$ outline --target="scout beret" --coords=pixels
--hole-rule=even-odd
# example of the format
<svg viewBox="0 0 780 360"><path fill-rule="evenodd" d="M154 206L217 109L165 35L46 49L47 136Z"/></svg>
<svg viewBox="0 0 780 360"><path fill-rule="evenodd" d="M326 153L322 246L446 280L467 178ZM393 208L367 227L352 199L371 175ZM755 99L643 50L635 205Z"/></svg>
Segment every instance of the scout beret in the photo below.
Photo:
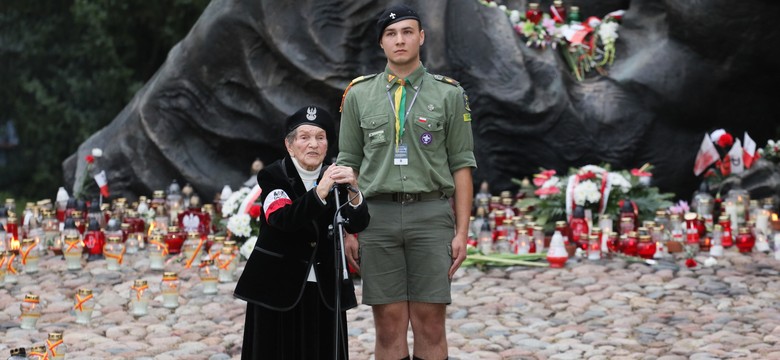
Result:
<svg viewBox="0 0 780 360"><path fill-rule="evenodd" d="M421 23L418 14L411 8L405 5L396 5L386 9L379 17L377 23L377 40L381 41L382 34L385 28L390 25L397 22L408 19L414 19Z"/></svg>
<svg viewBox="0 0 780 360"><path fill-rule="evenodd" d="M319 127L326 131L326 135L330 138L333 134L333 129L334 127L331 115L323 108L316 106L305 106L287 118L285 124L286 134L289 134L301 125L310 125Z"/></svg>

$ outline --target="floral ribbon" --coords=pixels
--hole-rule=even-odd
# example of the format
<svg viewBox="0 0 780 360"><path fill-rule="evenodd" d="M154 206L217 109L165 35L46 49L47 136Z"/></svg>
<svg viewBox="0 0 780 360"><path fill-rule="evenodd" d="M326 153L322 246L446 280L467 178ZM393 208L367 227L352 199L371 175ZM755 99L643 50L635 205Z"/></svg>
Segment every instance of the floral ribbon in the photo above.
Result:
<svg viewBox="0 0 780 360"><path fill-rule="evenodd" d="M68 246L65 252L70 252L81 242L79 241L73 241L71 242L67 242Z"/></svg>
<svg viewBox="0 0 780 360"><path fill-rule="evenodd" d="M47 346L48 350L52 357L57 357L58 355L56 349L57 347L63 343L63 339L61 339L53 343L49 340L46 341Z"/></svg>
<svg viewBox="0 0 780 360"><path fill-rule="evenodd" d="M16 254L12 254L8 260L7 267L7 271L11 272L13 274L17 274L17 270L14 268L13 263L14 258L15 260Z"/></svg>
<svg viewBox="0 0 780 360"><path fill-rule="evenodd" d="M137 299L140 300L144 290L148 289L148 285L144 285L139 287L131 286L131 290L134 290L136 293Z"/></svg>
<svg viewBox="0 0 780 360"><path fill-rule="evenodd" d="M220 263L219 268L226 271L231 262L235 259L236 255L234 254L233 254L230 259L226 260L228 261L222 262Z"/></svg>
<svg viewBox="0 0 780 360"><path fill-rule="evenodd" d="M193 254L191 258L187 260L185 267L187 268L191 268L192 264L199 254L204 243L203 239L201 238L196 249Z"/></svg>
<svg viewBox="0 0 780 360"><path fill-rule="evenodd" d="M74 310L83 311L84 311L83 306L84 303L89 300L93 298L93 294L89 294L89 295L82 299L77 293L76 296L77 303L74 307Z"/></svg>
<svg viewBox="0 0 780 360"><path fill-rule="evenodd" d="M123 256L125 252L125 248L123 248L121 252L117 255L110 253L104 253L104 255L105 257L117 259L118 264L122 264L123 260Z"/></svg>
<svg viewBox="0 0 780 360"><path fill-rule="evenodd" d="M37 356L42 360L48 360L49 358L47 353L38 353L40 352L31 351L29 354L30 357Z"/></svg>
<svg viewBox="0 0 780 360"><path fill-rule="evenodd" d="M22 256L21 261L22 265L26 265L27 263L27 258L30 252L36 245L29 246L26 250L22 251Z"/></svg>
<svg viewBox="0 0 780 360"><path fill-rule="evenodd" d="M152 245L156 245L162 248L163 250L162 255L165 256L169 254L168 248L166 244L161 243L157 241L151 240L153 241L149 241L149 244Z"/></svg>

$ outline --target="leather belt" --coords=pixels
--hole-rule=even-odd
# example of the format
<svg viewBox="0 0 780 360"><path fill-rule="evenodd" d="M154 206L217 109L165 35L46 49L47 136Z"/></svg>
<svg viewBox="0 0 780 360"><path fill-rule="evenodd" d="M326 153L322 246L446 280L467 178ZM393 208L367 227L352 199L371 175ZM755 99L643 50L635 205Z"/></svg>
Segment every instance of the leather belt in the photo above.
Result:
<svg viewBox="0 0 780 360"><path fill-rule="evenodd" d="M435 192L417 193L407 193L403 192L389 193L378 194L371 197L369 200L390 201L399 203L404 204L423 201L428 201L442 199L446 197L439 191L433 191Z"/></svg>

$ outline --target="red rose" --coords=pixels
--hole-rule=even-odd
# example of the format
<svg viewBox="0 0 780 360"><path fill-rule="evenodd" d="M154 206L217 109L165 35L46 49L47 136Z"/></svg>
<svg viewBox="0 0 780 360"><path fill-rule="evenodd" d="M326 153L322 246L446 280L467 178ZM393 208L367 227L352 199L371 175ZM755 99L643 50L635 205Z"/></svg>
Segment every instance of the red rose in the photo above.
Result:
<svg viewBox="0 0 780 360"><path fill-rule="evenodd" d="M689 258L685 261L685 265L689 268L692 268L697 266L697 262L693 258Z"/></svg>
<svg viewBox="0 0 780 360"><path fill-rule="evenodd" d="M250 217L254 218L258 218L260 216L261 212L261 207L258 205L252 205L249 210L249 213Z"/></svg>
<svg viewBox="0 0 780 360"><path fill-rule="evenodd" d="M733 145L734 141L732 134L727 133L722 134L716 143L722 148L729 148Z"/></svg>
<svg viewBox="0 0 780 360"><path fill-rule="evenodd" d="M91 155L87 155L85 159L88 164L93 164L95 159L94 160L94 156L90 154Z"/></svg>

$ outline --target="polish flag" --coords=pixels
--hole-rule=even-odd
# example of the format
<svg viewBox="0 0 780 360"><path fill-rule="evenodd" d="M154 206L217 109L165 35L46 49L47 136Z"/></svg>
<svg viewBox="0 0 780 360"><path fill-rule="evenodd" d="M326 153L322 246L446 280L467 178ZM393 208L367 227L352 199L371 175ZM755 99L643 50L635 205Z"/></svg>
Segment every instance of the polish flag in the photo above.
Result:
<svg viewBox="0 0 780 360"><path fill-rule="evenodd" d="M756 151L757 146L754 140L749 136L746 131L744 134L744 145L743 149L744 167L747 169L751 168L754 161L758 159L758 155Z"/></svg>
<svg viewBox="0 0 780 360"><path fill-rule="evenodd" d="M720 159L718 152L707 134L705 134L704 138L696 157L693 171L696 176L700 175L709 166L715 162Z"/></svg>
<svg viewBox="0 0 780 360"><path fill-rule="evenodd" d="M242 202L239 208L241 211L248 214L252 206L260 196L262 192L260 185L255 185L250 191L246 197Z"/></svg>
<svg viewBox="0 0 780 360"><path fill-rule="evenodd" d="M744 172L745 167L743 161L743 149L740 140L736 139L731 149L728 154L731 161L731 169L732 173L737 174Z"/></svg>
<svg viewBox="0 0 780 360"><path fill-rule="evenodd" d="M109 192L107 182L107 177L104 169L102 171L94 176L94 178L97 184L100 189L100 192L103 197L109 197Z"/></svg>

